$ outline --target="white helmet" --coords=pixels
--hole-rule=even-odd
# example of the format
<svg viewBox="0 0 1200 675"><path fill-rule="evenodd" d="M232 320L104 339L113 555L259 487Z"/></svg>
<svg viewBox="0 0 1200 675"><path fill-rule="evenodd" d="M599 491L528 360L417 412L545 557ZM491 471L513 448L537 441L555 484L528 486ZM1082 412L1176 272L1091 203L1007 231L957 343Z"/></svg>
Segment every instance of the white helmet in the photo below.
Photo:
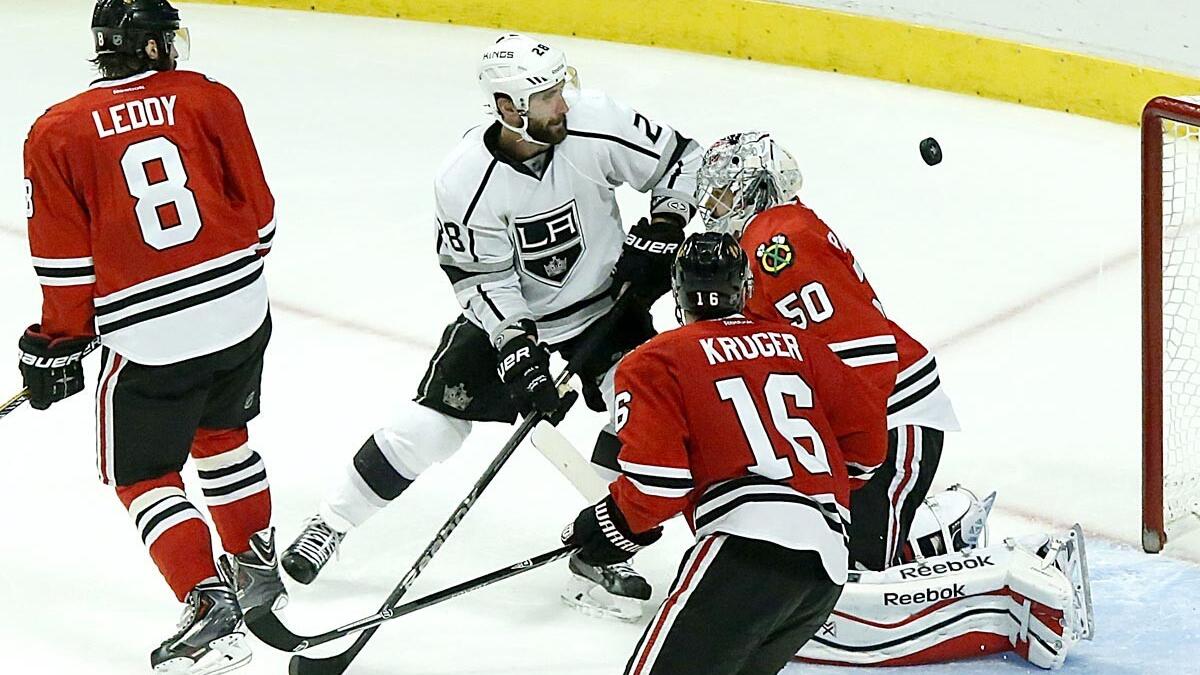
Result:
<svg viewBox="0 0 1200 675"><path fill-rule="evenodd" d="M795 158L765 132L749 131L727 136L713 144L704 155L699 173L696 195L702 217L708 230L727 232L739 238L747 222L758 213L787 200L798 191L802 183L802 176Z"/></svg>
<svg viewBox="0 0 1200 675"><path fill-rule="evenodd" d="M500 93L511 99L517 111L524 117L528 111L530 96L552 88L564 82L570 87L577 88L577 77L574 69L567 64L565 54L560 50L523 35L513 33L502 36L483 53L478 69L478 79L486 98L485 109L505 127L519 134L526 142L541 143L527 135L528 121L524 119L521 127L513 127L504 122L495 104L495 96Z"/></svg>

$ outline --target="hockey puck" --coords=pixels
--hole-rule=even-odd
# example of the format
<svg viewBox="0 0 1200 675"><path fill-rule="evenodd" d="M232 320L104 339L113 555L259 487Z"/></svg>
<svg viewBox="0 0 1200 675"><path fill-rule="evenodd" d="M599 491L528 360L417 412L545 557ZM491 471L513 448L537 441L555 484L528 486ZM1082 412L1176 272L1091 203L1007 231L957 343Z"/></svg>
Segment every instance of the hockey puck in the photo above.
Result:
<svg viewBox="0 0 1200 675"><path fill-rule="evenodd" d="M920 154L925 163L930 166L934 166L942 161L942 150L936 139L930 137L921 141L919 145Z"/></svg>

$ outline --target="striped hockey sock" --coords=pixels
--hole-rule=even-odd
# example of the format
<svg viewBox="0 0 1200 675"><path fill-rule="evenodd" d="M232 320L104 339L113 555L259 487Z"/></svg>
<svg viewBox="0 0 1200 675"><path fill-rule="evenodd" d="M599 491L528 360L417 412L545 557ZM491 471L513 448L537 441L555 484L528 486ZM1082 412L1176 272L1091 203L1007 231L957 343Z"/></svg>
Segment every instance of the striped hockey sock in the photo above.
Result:
<svg viewBox="0 0 1200 675"><path fill-rule="evenodd" d="M235 555L248 551L250 535L269 527L271 513L271 499L265 466L259 454L247 446L248 436L245 428L230 430L199 430L193 443L192 450L204 495L224 550Z"/></svg>
<svg viewBox="0 0 1200 675"><path fill-rule="evenodd" d="M171 473L165 476L140 482L129 486L118 486L116 492L129 512L152 558L170 587L181 602L197 584L217 574L212 555L211 535L202 514L188 501L183 489L182 479L178 473Z"/></svg>

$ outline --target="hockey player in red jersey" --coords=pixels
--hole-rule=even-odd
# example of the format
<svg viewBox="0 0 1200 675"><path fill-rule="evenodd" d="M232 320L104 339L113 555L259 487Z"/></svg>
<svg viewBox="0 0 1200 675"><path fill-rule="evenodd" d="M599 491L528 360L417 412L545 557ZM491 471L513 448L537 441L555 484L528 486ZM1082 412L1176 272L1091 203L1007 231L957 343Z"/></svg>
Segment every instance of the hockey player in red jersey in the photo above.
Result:
<svg viewBox="0 0 1200 675"><path fill-rule="evenodd" d="M161 673L218 673L237 667L251 657L239 629L242 608L286 600L276 564L267 477L260 456L247 446L247 422L257 415L264 352L271 330L263 265L274 235L274 205L239 100L230 90L201 74L176 70L176 60L187 57L188 35L168 0L98 0L92 22L99 78L88 90L49 109L30 129L24 155L29 241L43 296L42 318L20 337L20 368L32 405L40 410L83 389L82 355L97 336L104 347L96 398L98 471L103 482L113 486L168 585L186 606L179 631L151 654L152 669ZM185 493L180 472L188 456L195 458L202 490L226 555L214 562L209 526Z"/></svg>
<svg viewBox="0 0 1200 675"><path fill-rule="evenodd" d="M624 672L628 675L774 675L824 623L846 580L850 490L861 483L848 474L852 467L867 473L882 461L887 450L883 408L869 404L871 385L832 354L822 342L784 323L752 320L739 315L751 285L747 259L731 235L711 232L689 236L676 260L672 286L684 327L655 337L622 360L616 374L615 426L622 445L618 458L622 473L604 500L583 510L563 534L564 543L581 546L578 555L593 565L623 561L660 536L659 524L682 512L697 535L696 545L687 553L671 592L646 630Z"/></svg>
<svg viewBox="0 0 1200 675"><path fill-rule="evenodd" d="M870 482L852 498L851 563L855 569L881 570L900 561L916 509L926 497L940 458L944 432L959 429L951 403L942 387L934 356L885 314L883 306L858 262L834 232L794 195L802 180L795 160L765 132L746 132L725 137L705 152L697 194L707 229L732 233L751 257L756 291L746 307L747 316L785 321L826 343L833 352L877 387L879 405L886 408L889 434L889 457L874 475L857 474Z"/></svg>

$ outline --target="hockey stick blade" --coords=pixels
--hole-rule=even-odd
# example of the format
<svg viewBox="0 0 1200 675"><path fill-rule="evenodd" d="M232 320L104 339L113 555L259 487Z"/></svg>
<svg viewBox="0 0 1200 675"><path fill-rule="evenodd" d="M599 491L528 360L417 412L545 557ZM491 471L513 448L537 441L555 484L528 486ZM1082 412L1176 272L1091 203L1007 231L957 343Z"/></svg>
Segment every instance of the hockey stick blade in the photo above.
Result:
<svg viewBox="0 0 1200 675"><path fill-rule="evenodd" d="M575 547L565 546L491 572L389 610L385 610L337 629L319 635L306 637L294 634L284 626L268 607L254 608L246 614L247 625L253 633L269 645L287 651L299 651L365 630L377 628L380 624L474 591L502 580L538 568L567 556L576 551ZM347 653L327 658L313 658L296 655L289 664L289 672L295 675L324 675L343 672L354 656Z"/></svg>

